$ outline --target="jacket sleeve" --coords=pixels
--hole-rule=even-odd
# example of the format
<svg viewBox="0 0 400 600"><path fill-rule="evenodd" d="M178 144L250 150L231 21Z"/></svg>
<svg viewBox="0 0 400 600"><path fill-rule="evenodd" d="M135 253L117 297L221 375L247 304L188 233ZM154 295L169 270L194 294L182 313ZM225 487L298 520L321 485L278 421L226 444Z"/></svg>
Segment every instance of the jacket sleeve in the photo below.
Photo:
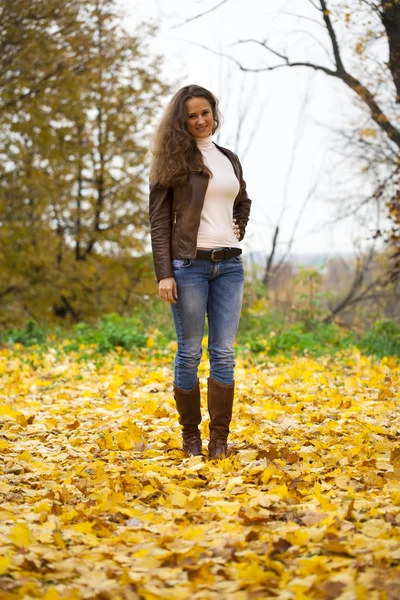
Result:
<svg viewBox="0 0 400 600"><path fill-rule="evenodd" d="M154 266L158 283L163 278L174 276L172 267L171 244L172 214L172 188L155 184L150 186L149 203L150 231Z"/></svg>
<svg viewBox="0 0 400 600"><path fill-rule="evenodd" d="M239 230L240 234L239 241L243 239L245 235L246 228L249 218L251 206L251 201L247 194L246 183L243 178L243 173L239 158L235 155L239 165L240 175L240 193L239 198L234 207L233 214L233 218L235 218L239 226Z"/></svg>

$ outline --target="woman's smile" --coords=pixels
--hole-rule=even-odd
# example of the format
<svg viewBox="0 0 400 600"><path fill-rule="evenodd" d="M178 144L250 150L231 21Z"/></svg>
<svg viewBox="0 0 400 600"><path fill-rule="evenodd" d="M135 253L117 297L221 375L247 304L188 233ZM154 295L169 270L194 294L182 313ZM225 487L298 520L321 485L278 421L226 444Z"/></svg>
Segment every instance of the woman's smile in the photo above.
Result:
<svg viewBox="0 0 400 600"><path fill-rule="evenodd" d="M210 135L213 126L214 118L211 106L207 99L200 97L194 97L186 101L187 113L187 117L186 121L189 132L195 137L204 137Z"/></svg>

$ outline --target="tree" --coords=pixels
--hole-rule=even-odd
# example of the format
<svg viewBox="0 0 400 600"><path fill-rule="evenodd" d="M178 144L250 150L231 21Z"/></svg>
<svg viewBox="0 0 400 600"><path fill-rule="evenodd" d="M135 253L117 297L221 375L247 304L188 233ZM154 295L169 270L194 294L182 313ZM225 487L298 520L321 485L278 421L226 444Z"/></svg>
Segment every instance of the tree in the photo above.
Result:
<svg viewBox="0 0 400 600"><path fill-rule="evenodd" d="M329 0L319 0L319 7L313 0L309 0L317 12L324 25L330 45L331 65L326 65L309 61L293 59L286 53L271 47L268 42L253 39L240 41L240 43L256 43L272 56L279 60L275 63L265 67L248 69L239 63L242 70L266 71L284 67L302 67L321 72L330 77L341 80L357 97L364 109L368 111L372 124L371 128L365 127L359 132L361 139L367 137L377 139L377 146L388 143L390 154L385 153L385 186L378 180L371 198L382 197L387 202L389 216L394 226L388 240L393 247L393 257L395 261L391 272L392 278L400 275L400 198L396 190L400 183L399 171L400 167L400 132L398 112L394 107L400 103L400 4L398 0L378 0L374 1L362 0L352 4L354 13L348 3L340 3L333 12ZM378 37L386 36L389 56L384 77L377 69L375 80L366 84L346 66L336 29L336 22L349 23L353 13L362 17L361 8L366 9L367 17L374 17L381 26L377 34L374 28L369 28L356 45L356 54L364 59L370 43ZM382 80L391 82L392 88L382 93L379 85Z"/></svg>
<svg viewBox="0 0 400 600"><path fill-rule="evenodd" d="M143 24L135 35L130 35L123 30L114 0L83 0L67 4L76 17L73 23L64 23L63 3L59 0L45 0L41 5L42 19L32 18L26 4L20 3L24 18L17 12L8 11L7 26L11 32L21 26L20 36L29 49L36 91L24 94L23 82L27 76L27 68L18 70L18 91L12 89L12 77L0 90L1 120L0 146L1 166L0 179L0 259L3 268L0 278L0 298L10 306L16 302L21 320L26 314L38 318L43 316L43 308L59 317L68 317L74 321L96 315L105 310L128 310L132 303L132 292L147 262L134 257L143 251L147 227L147 212L145 186L147 142L152 120L168 87L160 79L160 58L150 58L146 40L155 35L155 28ZM53 29L59 33L51 61L47 55L50 49L43 31ZM62 64L63 68L46 80L43 66L48 63ZM13 56L15 51L5 43L4 48L15 64L23 65L23 56ZM25 49L20 45L19 52L24 55ZM45 42L37 42L41 35Z"/></svg>
<svg viewBox="0 0 400 600"><path fill-rule="evenodd" d="M87 66L81 59L81 51L88 38L85 34L85 24L81 17L82 0L15 0L11 2L0 0L0 49L1 57L0 80L0 115L11 114L25 103L48 91L50 87L57 87L64 73L68 71L76 73L82 72Z"/></svg>
<svg viewBox="0 0 400 600"><path fill-rule="evenodd" d="M273 47L269 40L271 35L267 33L262 40L251 38L238 41L238 45L255 44L266 53L268 64L261 67L256 65L246 66L232 55L227 56L244 72L268 72L283 68L305 68L342 82L351 90L360 108L369 118L369 123L358 129L357 145L365 152L361 157L365 177L370 177L374 188L369 198L359 198L358 206L362 206L370 200L381 201L386 207L386 212L392 223L392 230L386 233L386 240L392 246L392 261L391 278L400 277L400 200L398 190L400 186L400 131L398 107L400 102L400 0L358 0L338 1L334 4L331 0L308 0L308 4L316 15L299 14L291 15L308 21L316 28L315 32L309 32L309 39L314 43L315 55L319 55L321 46L324 54L320 62L301 57L294 57L285 49ZM342 46L340 33L351 29L353 24L355 31L350 53L347 46ZM378 58L374 45L377 40L386 42L387 60L383 63ZM319 36L322 26L326 36ZM205 13L196 14L196 18L202 17Z"/></svg>

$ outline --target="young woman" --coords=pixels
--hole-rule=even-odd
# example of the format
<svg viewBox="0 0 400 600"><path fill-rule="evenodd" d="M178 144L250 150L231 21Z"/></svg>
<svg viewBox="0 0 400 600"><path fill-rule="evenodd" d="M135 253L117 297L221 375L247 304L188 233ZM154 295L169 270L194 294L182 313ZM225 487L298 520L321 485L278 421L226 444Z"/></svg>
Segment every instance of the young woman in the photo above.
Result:
<svg viewBox="0 0 400 600"><path fill-rule="evenodd" d="M234 342L239 323L242 303L244 279L240 242L244 237L250 211L251 201L248 197L239 159L235 153L214 143L211 136L219 129L221 121L217 100L211 92L197 85L188 85L179 90L170 101L155 134L152 150L153 157L150 175L150 199L149 208L153 257L160 297L171 304L178 345L174 366L174 395L183 437L183 451L190 455L202 455L202 445L199 428L201 417L198 369L201 357L206 313L208 320L208 347L210 362L210 376L208 380L208 407L210 422L209 456L217 459L226 455L234 394Z"/></svg>

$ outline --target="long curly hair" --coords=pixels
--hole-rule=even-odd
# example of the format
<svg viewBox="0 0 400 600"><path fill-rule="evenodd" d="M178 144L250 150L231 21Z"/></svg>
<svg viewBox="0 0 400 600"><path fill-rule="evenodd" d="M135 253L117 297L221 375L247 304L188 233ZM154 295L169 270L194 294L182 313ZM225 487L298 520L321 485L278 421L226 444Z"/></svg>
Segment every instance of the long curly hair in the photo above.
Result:
<svg viewBox="0 0 400 600"><path fill-rule="evenodd" d="M212 174L203 161L202 155L193 136L188 129L186 123L188 113L186 105L186 101L194 97L203 97L211 104L214 122L212 131L213 135L219 128L222 122L222 116L219 110L217 98L208 90L198 85L187 85L176 92L169 103L154 134L150 150L152 154L152 159L150 173L150 184L158 184L168 187L185 184L190 173L208 174L212 178Z"/></svg>

